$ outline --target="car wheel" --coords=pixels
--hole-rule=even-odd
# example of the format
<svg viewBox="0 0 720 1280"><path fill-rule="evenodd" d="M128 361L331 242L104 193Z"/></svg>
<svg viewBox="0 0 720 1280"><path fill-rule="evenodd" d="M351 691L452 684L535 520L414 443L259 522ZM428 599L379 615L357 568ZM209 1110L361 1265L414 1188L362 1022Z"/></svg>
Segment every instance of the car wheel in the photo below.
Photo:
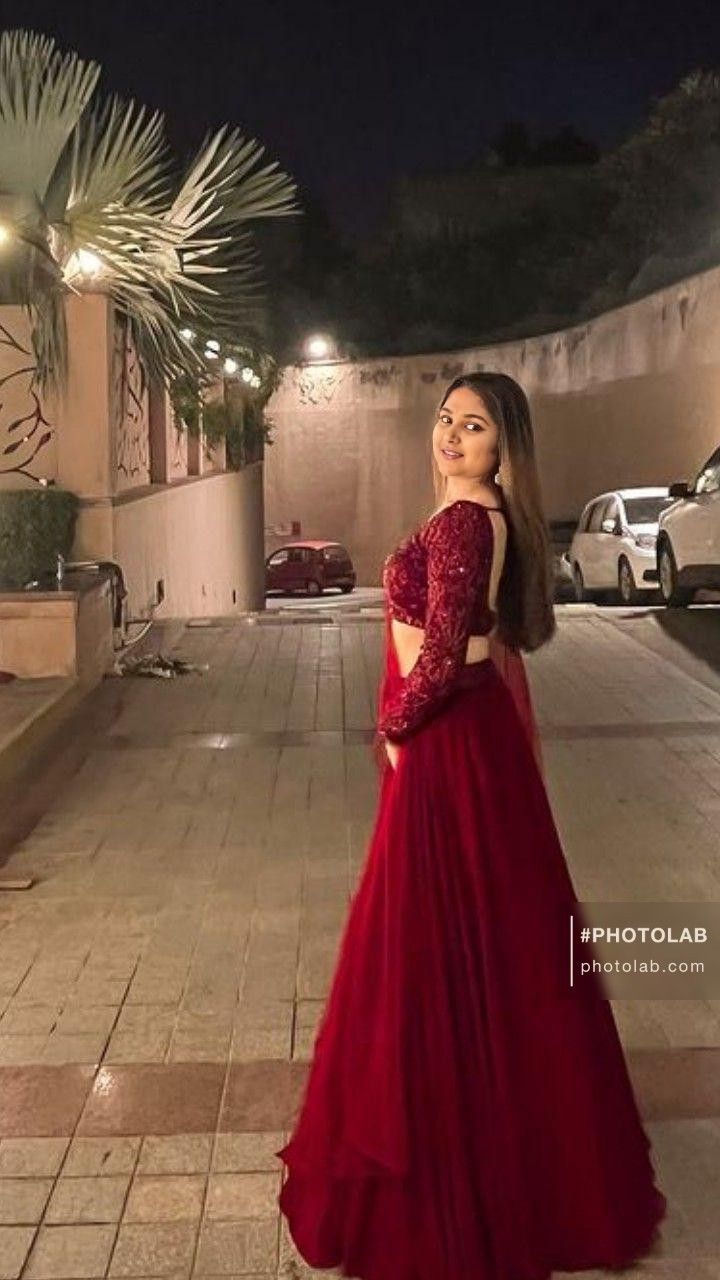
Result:
<svg viewBox="0 0 720 1280"><path fill-rule="evenodd" d="M346 584L341 586L342 593L347 594L353 591L353 584Z"/></svg>
<svg viewBox="0 0 720 1280"><path fill-rule="evenodd" d="M625 605L634 605L641 602L642 596L636 585L631 565L624 556L619 560L618 571L618 594L621 602Z"/></svg>
<svg viewBox="0 0 720 1280"><path fill-rule="evenodd" d="M668 541L664 540L658 550L658 574L661 596L667 607L681 607L690 603L694 595L694 590L679 586L677 580L677 569L671 545Z"/></svg>
<svg viewBox="0 0 720 1280"><path fill-rule="evenodd" d="M317 580L308 580L306 583L306 593L311 596L317 596L321 594L322 588Z"/></svg>
<svg viewBox="0 0 720 1280"><path fill-rule="evenodd" d="M576 602L585 602L591 599L585 586L582 571L577 563L573 565L572 574L573 584Z"/></svg>

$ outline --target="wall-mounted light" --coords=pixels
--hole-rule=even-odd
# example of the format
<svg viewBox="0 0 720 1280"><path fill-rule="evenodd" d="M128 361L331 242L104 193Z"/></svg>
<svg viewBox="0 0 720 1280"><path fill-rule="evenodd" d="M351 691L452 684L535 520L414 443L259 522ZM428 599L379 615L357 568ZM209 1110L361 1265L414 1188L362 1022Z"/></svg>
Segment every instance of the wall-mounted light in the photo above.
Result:
<svg viewBox="0 0 720 1280"><path fill-rule="evenodd" d="M91 251L84 249L78 249L77 254L78 266L81 274L90 277L96 276L101 270L103 265L100 257Z"/></svg>
<svg viewBox="0 0 720 1280"><path fill-rule="evenodd" d="M206 341L206 345L207 349L211 350L217 353L220 351L220 343L214 339L210 339Z"/></svg>
<svg viewBox="0 0 720 1280"><path fill-rule="evenodd" d="M307 339L305 346L306 352L311 359L320 360L329 358L333 352L333 343L327 335L319 334L314 334Z"/></svg>
<svg viewBox="0 0 720 1280"><path fill-rule="evenodd" d="M67 262L64 273L66 277L71 277L81 276L86 279L93 279L101 273L104 264L99 256L89 250L81 248L75 251L70 257Z"/></svg>
<svg viewBox="0 0 720 1280"><path fill-rule="evenodd" d="M185 340L189 342L193 340L195 336L195 334L193 330L189 328L183 328L180 332L181 337Z"/></svg>
<svg viewBox="0 0 720 1280"><path fill-rule="evenodd" d="M0 223L0 247L6 244L11 238L11 231L7 225Z"/></svg>

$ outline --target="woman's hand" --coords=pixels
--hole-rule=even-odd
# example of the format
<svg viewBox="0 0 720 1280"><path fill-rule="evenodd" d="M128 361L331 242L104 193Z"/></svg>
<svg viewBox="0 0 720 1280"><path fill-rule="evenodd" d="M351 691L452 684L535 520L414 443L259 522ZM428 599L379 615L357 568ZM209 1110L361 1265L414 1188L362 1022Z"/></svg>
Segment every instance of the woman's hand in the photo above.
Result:
<svg viewBox="0 0 720 1280"><path fill-rule="evenodd" d="M387 740L386 739L385 744L386 754L394 770L396 768L399 759L401 748L400 744L394 743Z"/></svg>

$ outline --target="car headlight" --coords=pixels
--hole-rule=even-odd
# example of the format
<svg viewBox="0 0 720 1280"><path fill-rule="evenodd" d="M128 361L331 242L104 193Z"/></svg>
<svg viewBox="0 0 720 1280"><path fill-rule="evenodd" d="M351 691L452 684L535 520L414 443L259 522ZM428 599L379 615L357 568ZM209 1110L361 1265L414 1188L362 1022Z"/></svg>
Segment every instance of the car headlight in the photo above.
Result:
<svg viewBox="0 0 720 1280"><path fill-rule="evenodd" d="M652 534L636 534L634 540L639 547L651 549L656 546L657 536Z"/></svg>

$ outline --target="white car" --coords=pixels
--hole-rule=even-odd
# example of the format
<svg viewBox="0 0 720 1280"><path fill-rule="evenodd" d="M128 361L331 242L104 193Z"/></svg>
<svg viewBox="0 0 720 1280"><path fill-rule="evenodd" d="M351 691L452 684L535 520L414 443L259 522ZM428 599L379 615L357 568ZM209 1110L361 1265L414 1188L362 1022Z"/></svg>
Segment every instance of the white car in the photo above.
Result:
<svg viewBox="0 0 720 1280"><path fill-rule="evenodd" d="M692 483L674 482L669 489L673 504L660 516L657 544L657 568L662 598L670 606L690 604L697 589L720 590L720 446L707 460Z"/></svg>
<svg viewBox="0 0 720 1280"><path fill-rule="evenodd" d="M668 487L657 486L616 489L596 496L583 509L567 553L567 558L571 569L576 601L591 600L598 593L617 593L623 604L637 604L659 588L656 554L656 540L661 513L673 502Z"/></svg>

